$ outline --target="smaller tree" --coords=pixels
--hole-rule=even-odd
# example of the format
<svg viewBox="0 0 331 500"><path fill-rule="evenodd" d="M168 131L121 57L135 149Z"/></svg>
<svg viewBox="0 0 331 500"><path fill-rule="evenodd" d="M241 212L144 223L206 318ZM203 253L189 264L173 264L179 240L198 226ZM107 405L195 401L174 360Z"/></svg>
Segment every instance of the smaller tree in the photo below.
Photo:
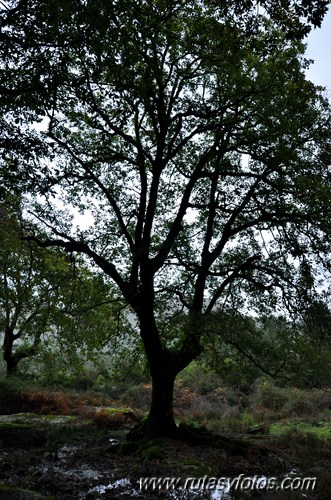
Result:
<svg viewBox="0 0 331 500"><path fill-rule="evenodd" d="M47 344L50 337L56 338L56 344L65 351L77 349L89 354L101 349L108 344L119 324L114 305L117 301L109 295L109 287L99 275L95 275L84 264L55 250L47 251L30 242L22 241L20 237L20 211L18 205L6 202L1 205L0 247L0 267L1 271L0 294L0 323L3 334L2 350L8 376L16 372L18 363L22 360L38 354L42 341Z"/></svg>

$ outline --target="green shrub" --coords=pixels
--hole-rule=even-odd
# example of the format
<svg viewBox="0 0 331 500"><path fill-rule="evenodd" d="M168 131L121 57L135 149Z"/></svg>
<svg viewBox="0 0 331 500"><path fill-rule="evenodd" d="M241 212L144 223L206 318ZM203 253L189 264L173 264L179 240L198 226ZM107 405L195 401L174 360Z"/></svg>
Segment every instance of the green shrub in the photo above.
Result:
<svg viewBox="0 0 331 500"><path fill-rule="evenodd" d="M265 407L276 412L282 409L288 400L288 396L284 388L278 387L269 379L265 378L261 378L256 381L254 391L251 397L251 406L256 406Z"/></svg>
<svg viewBox="0 0 331 500"><path fill-rule="evenodd" d="M260 378L255 382L254 389L249 398L249 410L259 420L263 422L270 422L285 418L302 417L307 416L311 417L313 415L317 417L330 408L330 395L325 391L318 389L302 389L295 387L288 386L282 387L276 385L275 381L267 378Z"/></svg>
<svg viewBox="0 0 331 500"><path fill-rule="evenodd" d="M287 415L311 415L316 411L316 407L310 393L308 391L298 390L296 392L292 392L288 399L283 408L283 413Z"/></svg>
<svg viewBox="0 0 331 500"><path fill-rule="evenodd" d="M196 362L192 362L188 367L179 374L178 380L184 382L185 386L189 387L202 395L206 395L210 393L219 387L223 385L223 381L219 375L208 367L200 363Z"/></svg>

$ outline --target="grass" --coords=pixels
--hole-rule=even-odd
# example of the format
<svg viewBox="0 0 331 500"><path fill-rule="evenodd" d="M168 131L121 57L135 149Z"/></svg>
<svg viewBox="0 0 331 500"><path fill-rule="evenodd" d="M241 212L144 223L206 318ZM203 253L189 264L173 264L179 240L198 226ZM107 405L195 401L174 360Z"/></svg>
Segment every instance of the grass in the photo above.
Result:
<svg viewBox="0 0 331 500"><path fill-rule="evenodd" d="M271 425L269 429L269 434L272 436L277 436L287 434L291 432L295 432L303 434L312 434L321 439L331 439L331 422L311 423L302 421L304 422L279 422Z"/></svg>
<svg viewBox="0 0 331 500"><path fill-rule="evenodd" d="M273 442L276 447L288 450L289 454L294 458L301 470L312 469L317 466L319 468L321 467L330 469L331 453L331 439L316 434L312 432L304 432L300 430L292 428L289 428L289 430L279 435L273 435Z"/></svg>
<svg viewBox="0 0 331 500"><path fill-rule="evenodd" d="M33 424L15 423L0 422L0 429L10 430L11 429L30 429L35 428L35 425Z"/></svg>

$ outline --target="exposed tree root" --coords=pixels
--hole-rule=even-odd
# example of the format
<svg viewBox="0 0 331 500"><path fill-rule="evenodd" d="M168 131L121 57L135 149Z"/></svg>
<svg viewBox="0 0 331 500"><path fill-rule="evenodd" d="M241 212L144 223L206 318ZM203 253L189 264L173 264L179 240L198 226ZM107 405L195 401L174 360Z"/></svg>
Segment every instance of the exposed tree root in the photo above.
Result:
<svg viewBox="0 0 331 500"><path fill-rule="evenodd" d="M203 444L219 448L224 450L232 455L239 455L246 456L251 453L253 450L263 455L270 453L270 450L245 440L222 435L215 434L203 428L197 428L191 427L183 423L171 429L167 429L163 432L158 429L150 427L147 419L137 425L128 433L127 438L128 444L136 445L138 447L143 443L156 438L168 438L185 441L194 444Z"/></svg>

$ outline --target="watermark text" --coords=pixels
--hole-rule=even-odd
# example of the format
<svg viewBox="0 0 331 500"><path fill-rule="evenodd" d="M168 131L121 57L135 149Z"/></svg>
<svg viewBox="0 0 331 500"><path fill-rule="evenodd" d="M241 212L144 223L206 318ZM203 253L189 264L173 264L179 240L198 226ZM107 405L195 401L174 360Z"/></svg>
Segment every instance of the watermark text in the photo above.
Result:
<svg viewBox="0 0 331 500"><path fill-rule="evenodd" d="M316 486L316 477L287 476L281 479L275 477L257 476L247 476L241 474L233 478L227 477L207 477L209 476L184 478L178 477L148 477L140 478L139 482L140 490L144 491L149 490L173 490L177 489L200 490L212 491L217 490L227 492L234 490L239 490L243 491L256 490L276 491L280 490L285 491L313 491Z"/></svg>

